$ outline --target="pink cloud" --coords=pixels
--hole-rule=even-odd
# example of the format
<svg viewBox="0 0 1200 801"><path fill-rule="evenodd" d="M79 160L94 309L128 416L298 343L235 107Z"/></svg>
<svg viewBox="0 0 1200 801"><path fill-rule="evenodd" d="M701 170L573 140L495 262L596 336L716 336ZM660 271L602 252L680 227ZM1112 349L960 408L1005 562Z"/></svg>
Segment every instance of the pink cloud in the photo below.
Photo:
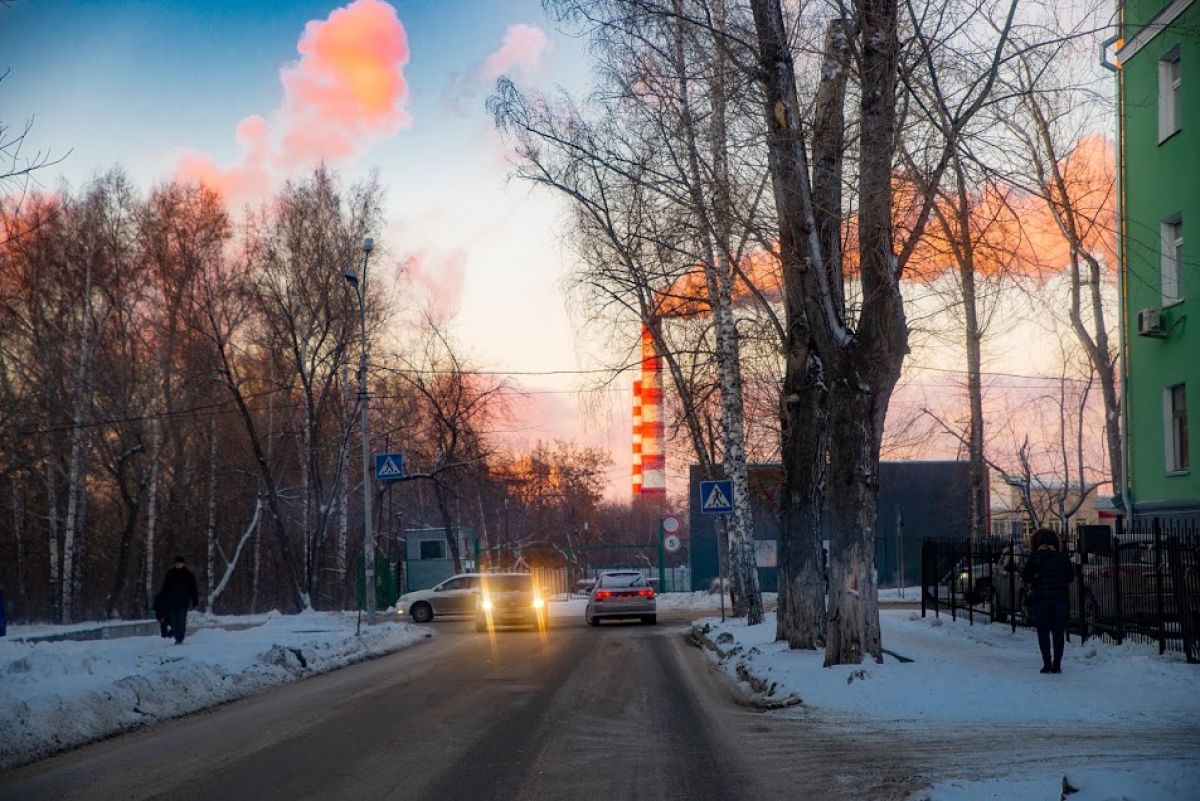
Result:
<svg viewBox="0 0 1200 801"><path fill-rule="evenodd" d="M208 154L188 151L180 159L179 172L182 177L198 180L222 192L229 201L248 200L265 193L273 182L295 169L309 167L323 160L336 161L353 157L372 143L393 135L412 121L407 109L409 89L402 71L410 56L406 32L392 5L381 0L356 0L348 5L334 10L325 20L308 21L297 45L299 58L279 69L284 99L269 123L258 114L243 119L235 129L242 155L236 165L218 166Z"/></svg>
<svg viewBox="0 0 1200 801"><path fill-rule="evenodd" d="M423 251L409 257L404 264L404 271L413 286L424 293L427 299L429 312L436 320L443 321L453 316L460 307L465 280L467 256L465 251L456 249L446 253Z"/></svg>
<svg viewBox="0 0 1200 801"><path fill-rule="evenodd" d="M548 41L545 32L538 27L522 23L511 25L506 29L500 48L487 57L481 69L481 76L488 82L494 81L501 75L512 71L514 67L520 69L525 77L532 75L540 65L540 60L547 47Z"/></svg>

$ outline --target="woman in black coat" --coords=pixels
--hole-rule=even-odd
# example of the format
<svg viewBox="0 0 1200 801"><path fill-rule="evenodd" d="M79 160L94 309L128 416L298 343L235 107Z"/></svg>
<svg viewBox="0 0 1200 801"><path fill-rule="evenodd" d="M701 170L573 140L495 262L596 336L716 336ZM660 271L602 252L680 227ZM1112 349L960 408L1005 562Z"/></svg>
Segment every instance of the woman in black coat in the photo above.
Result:
<svg viewBox="0 0 1200 801"><path fill-rule="evenodd" d="M1042 528L1034 532L1032 540L1033 552L1026 561L1021 573L1022 579L1031 589L1031 612L1037 629L1038 641L1043 661L1042 673L1060 673L1069 611L1069 587L1074 579L1074 566L1067 555L1062 552L1058 536L1053 530Z"/></svg>

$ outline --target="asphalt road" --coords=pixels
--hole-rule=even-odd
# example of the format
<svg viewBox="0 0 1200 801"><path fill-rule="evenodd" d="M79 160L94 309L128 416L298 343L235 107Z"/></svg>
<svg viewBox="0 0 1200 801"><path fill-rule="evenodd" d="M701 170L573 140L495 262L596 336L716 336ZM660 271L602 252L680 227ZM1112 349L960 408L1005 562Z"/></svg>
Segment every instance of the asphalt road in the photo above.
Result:
<svg viewBox="0 0 1200 801"><path fill-rule="evenodd" d="M499 632L494 642L465 622L434 622L436 638L401 652L286 686L255 697L72 751L0 776L0 800L137 799L236 801L247 799L581 800L730 801L765 799L859 801L902 799L938 779L990 776L1020 766L1050 770L1064 764L1121 765L1195 755L1195 731L1039 728L986 722L964 727L892 727L800 707L770 714L756 710L684 638L686 617L660 615L659 626L616 625L588 628L579 620L558 621L544 637L532 632Z"/></svg>
<svg viewBox="0 0 1200 801"><path fill-rule="evenodd" d="M549 632L501 631L493 640L462 622L434 622L437 638L405 651L280 688L269 693L74 751L0 777L0 798L6 799L304 799L585 799L719 799L800 797L784 791L785 772L764 770L764 751L752 741L769 738L770 728L757 725L762 716L738 704L727 684L711 672L702 654L684 642L682 617L653 626L607 624L595 630L576 620L555 621Z"/></svg>

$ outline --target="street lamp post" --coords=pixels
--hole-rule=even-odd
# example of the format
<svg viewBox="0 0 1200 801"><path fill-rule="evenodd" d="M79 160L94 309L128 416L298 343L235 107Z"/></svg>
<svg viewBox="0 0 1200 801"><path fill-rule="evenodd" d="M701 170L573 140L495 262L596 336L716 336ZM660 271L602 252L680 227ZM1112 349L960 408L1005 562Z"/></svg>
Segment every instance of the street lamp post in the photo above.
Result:
<svg viewBox="0 0 1200 801"><path fill-rule="evenodd" d="M361 415L364 529L363 555L364 561L364 602L369 626L376 623L375 572L375 553L372 520L372 499L369 424L369 398L367 378L367 341L365 307L365 291L368 261L374 244L372 237L366 237L363 243L363 262L361 279L353 269L346 270L343 276L355 291L359 304L361 331L361 344L358 377L359 388L358 397Z"/></svg>

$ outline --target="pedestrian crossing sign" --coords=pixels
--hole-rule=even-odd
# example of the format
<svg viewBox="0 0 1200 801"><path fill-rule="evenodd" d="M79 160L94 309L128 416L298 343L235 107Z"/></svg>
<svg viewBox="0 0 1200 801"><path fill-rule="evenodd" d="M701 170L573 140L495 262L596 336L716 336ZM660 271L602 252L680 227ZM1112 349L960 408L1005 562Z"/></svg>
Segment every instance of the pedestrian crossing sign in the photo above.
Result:
<svg viewBox="0 0 1200 801"><path fill-rule="evenodd" d="M375 455L375 476L377 480L385 482L399 480L405 477L404 466L404 460L401 453L383 453Z"/></svg>
<svg viewBox="0 0 1200 801"><path fill-rule="evenodd" d="M705 514L721 514L733 512L731 480L719 480L717 481L700 481L700 498L701 512Z"/></svg>

